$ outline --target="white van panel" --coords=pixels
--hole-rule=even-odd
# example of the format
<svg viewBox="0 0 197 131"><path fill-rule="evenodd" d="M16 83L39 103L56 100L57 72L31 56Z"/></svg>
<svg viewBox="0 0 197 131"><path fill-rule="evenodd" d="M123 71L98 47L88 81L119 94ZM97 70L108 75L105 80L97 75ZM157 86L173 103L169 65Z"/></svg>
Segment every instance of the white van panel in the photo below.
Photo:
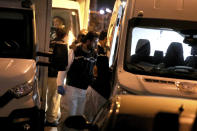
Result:
<svg viewBox="0 0 197 131"><path fill-rule="evenodd" d="M36 64L34 60L22 59L18 59L4 58L0 58L1 63L0 64L0 84L1 82L0 89L0 96L4 94L8 89L13 88L22 84L32 79L34 76L36 72Z"/></svg>
<svg viewBox="0 0 197 131"><path fill-rule="evenodd" d="M196 89L195 89L190 92L184 92L177 87L176 84L178 82L185 83L189 83L195 85L197 85L197 81L179 79L171 78L159 77L155 76L141 75L132 74L122 70L121 73L119 73L118 77L120 85L126 89L127 90L133 92L137 94L148 94L164 96L170 96L186 98L190 98L197 99L197 94Z"/></svg>
<svg viewBox="0 0 197 131"><path fill-rule="evenodd" d="M67 1L69 0L52 0L52 7L60 8L73 9L79 10L80 8L79 3L74 1L69 1L71 0Z"/></svg>
<svg viewBox="0 0 197 131"><path fill-rule="evenodd" d="M134 12L133 16L136 17L137 17L140 11L143 11L143 17L148 18L158 18L169 19L184 20L188 20L195 21L197 20L196 13L197 15L197 10L196 5L197 7L197 1L195 0L136 0L134 4ZM131 10L133 9L131 8L130 8Z"/></svg>

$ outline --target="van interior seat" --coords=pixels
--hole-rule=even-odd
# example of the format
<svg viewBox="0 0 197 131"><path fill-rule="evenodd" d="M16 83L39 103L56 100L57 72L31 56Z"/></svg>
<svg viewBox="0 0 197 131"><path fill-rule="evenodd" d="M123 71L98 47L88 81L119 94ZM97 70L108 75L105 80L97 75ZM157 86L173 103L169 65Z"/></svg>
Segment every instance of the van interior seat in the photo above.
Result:
<svg viewBox="0 0 197 131"><path fill-rule="evenodd" d="M188 56L185 60L185 65L188 66L195 68L197 68L197 47L193 46L191 49L191 56Z"/></svg>
<svg viewBox="0 0 197 131"><path fill-rule="evenodd" d="M167 50L166 54L164 58L164 61L165 67L179 66L183 66L184 65L183 50L182 44L178 42L172 42L169 46Z"/></svg>
<svg viewBox="0 0 197 131"><path fill-rule="evenodd" d="M155 50L153 58L153 64L158 64L163 62L163 57L164 59L163 52L164 51Z"/></svg>
<svg viewBox="0 0 197 131"><path fill-rule="evenodd" d="M141 62L145 62L152 63L152 57L148 56L150 55L150 41L146 39L139 39L136 46L135 53L135 54L131 56L130 63L133 64Z"/></svg>

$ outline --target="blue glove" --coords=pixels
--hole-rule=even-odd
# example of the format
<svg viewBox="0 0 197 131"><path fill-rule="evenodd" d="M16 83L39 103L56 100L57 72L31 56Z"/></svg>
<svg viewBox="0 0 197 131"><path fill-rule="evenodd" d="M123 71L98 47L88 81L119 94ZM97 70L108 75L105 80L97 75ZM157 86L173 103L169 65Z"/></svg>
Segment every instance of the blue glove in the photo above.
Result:
<svg viewBox="0 0 197 131"><path fill-rule="evenodd" d="M58 86L58 94L63 95L65 94L65 90L63 86Z"/></svg>

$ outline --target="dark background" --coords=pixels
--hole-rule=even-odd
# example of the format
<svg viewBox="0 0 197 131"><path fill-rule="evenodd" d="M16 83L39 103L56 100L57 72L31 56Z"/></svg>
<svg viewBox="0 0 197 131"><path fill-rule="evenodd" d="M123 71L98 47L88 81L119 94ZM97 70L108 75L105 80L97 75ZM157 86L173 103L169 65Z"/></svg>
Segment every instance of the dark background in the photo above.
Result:
<svg viewBox="0 0 197 131"><path fill-rule="evenodd" d="M99 10L103 8L108 8L112 10L115 2L115 0L97 0L97 10Z"/></svg>

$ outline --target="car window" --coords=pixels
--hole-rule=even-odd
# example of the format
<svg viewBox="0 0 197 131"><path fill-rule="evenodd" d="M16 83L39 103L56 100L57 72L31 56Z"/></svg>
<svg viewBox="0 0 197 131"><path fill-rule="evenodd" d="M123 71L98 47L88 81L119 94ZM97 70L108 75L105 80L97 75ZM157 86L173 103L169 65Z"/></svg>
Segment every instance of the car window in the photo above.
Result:
<svg viewBox="0 0 197 131"><path fill-rule="evenodd" d="M115 17L117 17L115 23L113 23L112 29L113 27L113 32L110 37L111 41L111 47L109 61L109 67L110 67L114 64L118 49L118 42L120 35L120 28L122 17L123 11L123 7L121 6L119 6L118 14L114 13L118 16ZM112 30L111 28L110 30Z"/></svg>
<svg viewBox="0 0 197 131"><path fill-rule="evenodd" d="M19 58L32 59L33 57L33 32L33 21L32 23L33 16L33 12L30 10L26 10L8 9L4 9L2 8L0 12L0 29L1 27L0 34L0 57Z"/></svg>

